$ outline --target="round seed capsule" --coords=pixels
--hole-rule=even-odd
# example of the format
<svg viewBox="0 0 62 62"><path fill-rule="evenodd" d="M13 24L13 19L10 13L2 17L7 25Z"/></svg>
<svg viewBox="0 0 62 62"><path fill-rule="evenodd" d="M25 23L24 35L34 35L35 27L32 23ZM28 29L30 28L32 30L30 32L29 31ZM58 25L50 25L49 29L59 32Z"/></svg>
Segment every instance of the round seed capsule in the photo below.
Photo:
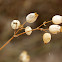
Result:
<svg viewBox="0 0 62 62"><path fill-rule="evenodd" d="M49 25L49 30L52 34L56 34L60 32L61 27L58 25L51 25L50 27Z"/></svg>
<svg viewBox="0 0 62 62"><path fill-rule="evenodd" d="M11 23L12 30L13 29L18 29L20 25L20 22L17 20L13 20Z"/></svg>
<svg viewBox="0 0 62 62"><path fill-rule="evenodd" d="M23 51L20 55L19 59L23 62L29 62L30 60L30 56L28 55L26 51Z"/></svg>
<svg viewBox="0 0 62 62"><path fill-rule="evenodd" d="M54 15L56 16L53 16L52 21L54 24L61 24L62 22L62 16L58 15Z"/></svg>
<svg viewBox="0 0 62 62"><path fill-rule="evenodd" d="M33 29L29 26L28 25L25 29L26 34L29 35L33 32L31 30Z"/></svg>
<svg viewBox="0 0 62 62"><path fill-rule="evenodd" d="M38 14L36 13L31 13L26 16L26 20L28 23L32 23L35 22L38 16Z"/></svg>
<svg viewBox="0 0 62 62"><path fill-rule="evenodd" d="M51 34L49 33L45 33L43 36L43 40L45 44L49 43L51 39Z"/></svg>

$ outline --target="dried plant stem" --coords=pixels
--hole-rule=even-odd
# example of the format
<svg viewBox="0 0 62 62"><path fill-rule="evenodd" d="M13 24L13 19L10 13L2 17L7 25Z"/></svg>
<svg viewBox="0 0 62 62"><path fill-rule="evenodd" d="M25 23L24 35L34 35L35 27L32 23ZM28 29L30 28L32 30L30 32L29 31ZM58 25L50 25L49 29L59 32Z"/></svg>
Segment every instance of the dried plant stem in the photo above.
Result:
<svg viewBox="0 0 62 62"><path fill-rule="evenodd" d="M45 24L49 23L50 22L52 21L47 21L49 22L46 22L42 24L38 27L36 28L39 28Z"/></svg>
<svg viewBox="0 0 62 62"><path fill-rule="evenodd" d="M1 50L11 41L14 37L14 36L10 38L0 49Z"/></svg>
<svg viewBox="0 0 62 62"><path fill-rule="evenodd" d="M20 26L21 29L16 30L18 31L14 34L17 34L19 31L20 30L20 31L25 28L22 27L26 24L26 21L21 25Z"/></svg>
<svg viewBox="0 0 62 62"><path fill-rule="evenodd" d="M18 29L15 33L16 36L20 36L21 35L27 33L25 32L18 34L16 33L20 32L18 31L26 28L23 28L23 27L26 22L25 22L19 27L22 29ZM14 38L14 34L1 48L0 49L1 50ZM30 30L31 31L39 30L39 28L45 24L49 23L50 22L52 21L47 21L49 22L46 22L42 24L38 27L34 29ZM46 32L45 30L47 29L41 29ZM26 31L28 32L30 31ZM18 35L16 35L16 34L17 34Z"/></svg>
<svg viewBox="0 0 62 62"><path fill-rule="evenodd" d="M16 35L19 36L26 33L27 32L25 32L22 33ZM38 30L36 29L31 29L33 30L29 30L31 31ZM26 31L28 32L30 31Z"/></svg>
<svg viewBox="0 0 62 62"><path fill-rule="evenodd" d="M11 41L14 37L13 35L1 48L0 46L0 50L1 50ZM19 31L19 29L15 32L15 36ZM25 22L20 26L22 26L27 22ZM21 29L20 30L25 29L23 28Z"/></svg>
<svg viewBox="0 0 62 62"><path fill-rule="evenodd" d="M22 25L21 27L22 27L28 22L25 21Z"/></svg>

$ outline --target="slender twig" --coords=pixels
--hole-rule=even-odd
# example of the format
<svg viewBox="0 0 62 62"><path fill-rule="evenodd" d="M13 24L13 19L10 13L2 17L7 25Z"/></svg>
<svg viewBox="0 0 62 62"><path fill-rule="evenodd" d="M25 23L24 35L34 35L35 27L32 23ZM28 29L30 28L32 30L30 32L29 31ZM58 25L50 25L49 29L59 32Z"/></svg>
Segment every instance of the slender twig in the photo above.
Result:
<svg viewBox="0 0 62 62"><path fill-rule="evenodd" d="M49 22L46 22L42 24L38 27L36 28L39 28L45 24L49 23L50 22L52 21L47 21Z"/></svg>
<svg viewBox="0 0 62 62"><path fill-rule="evenodd" d="M1 48L0 46L0 50L1 50L11 41L14 37L13 35ZM15 35L19 32L19 28L15 33ZM24 22L20 27L24 25L26 22ZM25 28L21 28L21 30L23 29Z"/></svg>
<svg viewBox="0 0 62 62"><path fill-rule="evenodd" d="M11 41L14 37L13 35L1 48L0 49L1 50Z"/></svg>
<svg viewBox="0 0 62 62"><path fill-rule="evenodd" d="M26 28L23 28L23 27L26 22L25 22L21 25L20 26L21 29L19 29L15 32L15 36L17 34L17 36L19 36L26 33L27 32L24 32L19 34L16 33L20 32L18 31ZM0 50L2 50L14 37L14 36L13 36L1 47ZM49 22L46 22L42 24L38 27L34 29L30 30L30 31L34 31L39 29L39 28L45 24L49 23L50 22L52 21L47 21ZM44 28L43 31L45 31L46 32ZM27 33L28 32L29 32L28 30Z"/></svg>
<svg viewBox="0 0 62 62"><path fill-rule="evenodd" d="M18 34L16 35L19 36L28 32L37 30L37 28L35 29L33 29L29 31Z"/></svg>
<svg viewBox="0 0 62 62"><path fill-rule="evenodd" d="M26 24L26 20L21 26L20 24L20 27L15 34L17 34L19 31L20 30L20 31L25 28L22 27ZM22 29L20 29L20 28L21 28Z"/></svg>

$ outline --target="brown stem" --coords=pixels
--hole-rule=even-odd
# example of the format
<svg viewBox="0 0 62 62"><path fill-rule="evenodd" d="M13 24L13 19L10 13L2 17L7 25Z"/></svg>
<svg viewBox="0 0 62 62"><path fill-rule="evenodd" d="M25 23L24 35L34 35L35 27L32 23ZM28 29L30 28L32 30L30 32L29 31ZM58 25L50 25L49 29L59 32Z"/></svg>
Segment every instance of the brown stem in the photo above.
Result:
<svg viewBox="0 0 62 62"><path fill-rule="evenodd" d="M16 35L19 36L26 33L27 32L25 32L22 33ZM32 31L37 30L37 28L35 29L29 30ZM30 31L26 31L28 32Z"/></svg>
<svg viewBox="0 0 62 62"><path fill-rule="evenodd" d="M1 50L11 41L14 37L14 36L10 38L0 49Z"/></svg>
<svg viewBox="0 0 62 62"><path fill-rule="evenodd" d="M1 47L0 50L2 50L14 37L15 36L13 36ZM43 25L52 21L47 21L49 22L44 22L46 23L42 24L38 27L34 29L30 30L31 31L37 30ZM26 33L26 32L24 32L17 35L18 36L19 36ZM18 29L15 34L16 35L18 33L19 29ZM26 22L25 22L20 26L22 27ZM44 29L43 31L45 31ZM26 31L28 32L30 31ZM25 28L24 27L24 29L25 29ZM21 28L21 30L22 30L22 29Z"/></svg>
<svg viewBox="0 0 62 62"><path fill-rule="evenodd" d="M42 24L38 27L36 28L39 28L45 24L49 23L50 22L52 21L47 21L49 22L46 22Z"/></svg>
<svg viewBox="0 0 62 62"><path fill-rule="evenodd" d="M0 50L1 50L11 41L14 37L13 35L1 48L0 46ZM19 32L19 28L15 33L15 35ZM20 26L22 26L27 22L25 22ZM26 28L23 28L20 30L24 29Z"/></svg>

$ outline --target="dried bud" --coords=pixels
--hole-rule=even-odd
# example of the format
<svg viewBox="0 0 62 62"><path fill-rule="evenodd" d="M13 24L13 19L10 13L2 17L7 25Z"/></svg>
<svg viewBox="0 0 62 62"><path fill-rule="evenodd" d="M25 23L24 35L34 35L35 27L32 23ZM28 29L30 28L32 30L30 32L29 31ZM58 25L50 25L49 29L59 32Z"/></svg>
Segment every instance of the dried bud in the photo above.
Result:
<svg viewBox="0 0 62 62"><path fill-rule="evenodd" d="M61 27L58 25L51 25L50 27L49 25L49 30L52 34L56 34L60 32Z"/></svg>
<svg viewBox="0 0 62 62"><path fill-rule="evenodd" d="M46 42L46 44L50 42L51 38L51 34L49 33L45 33L43 36L43 40L45 44Z"/></svg>
<svg viewBox="0 0 62 62"><path fill-rule="evenodd" d="M29 35L33 32L31 30L33 29L29 26L28 25L25 29L26 34Z"/></svg>
<svg viewBox="0 0 62 62"><path fill-rule="evenodd" d="M36 13L31 13L26 16L26 20L28 23L32 23L35 22L38 16L38 14Z"/></svg>
<svg viewBox="0 0 62 62"><path fill-rule="evenodd" d="M56 16L53 16L52 21L54 24L61 24L62 22L62 16L58 15L54 15Z"/></svg>
<svg viewBox="0 0 62 62"><path fill-rule="evenodd" d="M20 22L17 20L13 20L11 23L12 30L13 29L18 29L20 25Z"/></svg>

